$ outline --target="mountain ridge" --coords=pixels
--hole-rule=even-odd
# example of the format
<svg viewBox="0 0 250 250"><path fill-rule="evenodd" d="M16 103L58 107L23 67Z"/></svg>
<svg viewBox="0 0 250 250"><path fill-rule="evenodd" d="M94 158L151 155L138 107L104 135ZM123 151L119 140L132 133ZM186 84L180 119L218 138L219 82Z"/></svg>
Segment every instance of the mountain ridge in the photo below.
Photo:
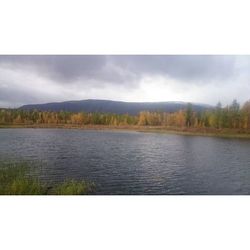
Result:
<svg viewBox="0 0 250 250"><path fill-rule="evenodd" d="M60 111L79 112L91 112L110 113L125 114L127 113L131 115L136 115L142 111L149 111L175 112L182 109L185 109L188 103L189 102L177 102L173 101L161 102L135 102L115 101L111 100L91 99L84 100L75 100L59 102L53 102L41 104L29 104L19 107L19 109L28 110L50 111L54 111L56 112ZM192 103L193 109L196 111L201 111L207 109L212 108L212 106L205 104Z"/></svg>

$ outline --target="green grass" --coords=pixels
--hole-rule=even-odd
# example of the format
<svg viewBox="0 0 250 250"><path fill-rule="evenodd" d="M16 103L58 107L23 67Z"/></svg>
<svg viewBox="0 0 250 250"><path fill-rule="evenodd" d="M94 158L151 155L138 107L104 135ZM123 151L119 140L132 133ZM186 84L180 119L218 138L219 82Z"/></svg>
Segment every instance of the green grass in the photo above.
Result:
<svg viewBox="0 0 250 250"><path fill-rule="evenodd" d="M71 194L78 195L85 194L93 192L94 188L94 184L92 183L88 183L84 181L80 181L71 180L67 181L66 181L52 189L52 194L59 195L73 195Z"/></svg>
<svg viewBox="0 0 250 250"><path fill-rule="evenodd" d="M30 165L23 163L17 164L6 164L2 166L0 164L0 195L80 195L89 194L93 192L95 187L94 183L84 181L68 180L53 186L52 187L40 182L38 179L29 175L31 170Z"/></svg>

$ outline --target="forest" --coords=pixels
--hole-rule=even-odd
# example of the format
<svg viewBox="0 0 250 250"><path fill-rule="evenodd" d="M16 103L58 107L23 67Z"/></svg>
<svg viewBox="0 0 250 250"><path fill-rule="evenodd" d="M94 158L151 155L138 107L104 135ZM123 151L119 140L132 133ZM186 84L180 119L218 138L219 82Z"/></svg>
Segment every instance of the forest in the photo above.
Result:
<svg viewBox="0 0 250 250"><path fill-rule="evenodd" d="M135 116L126 114L118 115L120 114L102 113L89 113L83 112L77 113L61 111L59 112L43 112L36 110L29 111L20 109L0 109L0 125L6 126L11 125L33 125L46 124L50 125L63 124L83 126L84 125L95 125L118 126L158 126L182 128L212 128L221 129L225 128L234 129L239 129L250 130L250 101L245 102L242 106L235 100L229 105L222 107L220 102L213 108L198 112L193 110L191 103L188 103L185 109L174 112L152 112L144 111Z"/></svg>

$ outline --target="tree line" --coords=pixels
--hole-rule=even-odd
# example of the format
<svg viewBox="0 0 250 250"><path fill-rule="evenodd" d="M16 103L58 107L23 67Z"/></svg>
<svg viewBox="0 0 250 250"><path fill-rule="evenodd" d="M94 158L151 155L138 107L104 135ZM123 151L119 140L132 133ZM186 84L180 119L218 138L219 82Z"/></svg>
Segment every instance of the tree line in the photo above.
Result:
<svg viewBox="0 0 250 250"><path fill-rule="evenodd" d="M153 112L145 111L141 112L137 115L102 113L91 113L81 112L77 113L62 111L58 112L31 110L31 111L19 109L0 109L0 125L12 125L51 124L60 124L83 125L99 125L122 126L155 126L178 127L183 128L187 127L196 128L214 128L221 129L225 128L240 129L250 129L250 101L245 102L242 106L235 99L231 104L224 107L222 107L221 103L218 103L215 108L209 108L203 111L194 111L190 102L185 109L174 112Z"/></svg>

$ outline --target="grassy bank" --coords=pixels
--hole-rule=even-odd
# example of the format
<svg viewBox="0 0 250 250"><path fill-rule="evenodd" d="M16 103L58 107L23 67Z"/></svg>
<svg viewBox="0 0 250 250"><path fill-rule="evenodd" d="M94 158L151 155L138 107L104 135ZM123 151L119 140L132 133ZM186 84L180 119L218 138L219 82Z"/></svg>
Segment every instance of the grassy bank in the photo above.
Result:
<svg viewBox="0 0 250 250"><path fill-rule="evenodd" d="M30 165L23 163L17 164L8 164L0 165L0 195L78 195L91 194L94 190L94 184L85 181L81 181L69 180L59 184L52 186L42 183L36 178L29 175L31 170Z"/></svg>
<svg viewBox="0 0 250 250"><path fill-rule="evenodd" d="M241 129L226 129L204 128L182 128L176 127L154 126L126 126L92 125L82 125L60 124L32 124L26 125L22 124L8 125L1 125L0 123L0 128L45 128L70 129L93 130L119 130L145 132L157 133L174 134L194 136L207 136L214 137L237 138L241 138L250 139L250 131Z"/></svg>
<svg viewBox="0 0 250 250"><path fill-rule="evenodd" d="M152 127L148 128L142 128L137 131L144 132L169 134L173 134L191 136L199 136L216 137L229 138L250 139L250 131L239 130L235 129L210 129L208 128L204 129L184 128L186 129L176 128L167 128L161 127L155 128Z"/></svg>

